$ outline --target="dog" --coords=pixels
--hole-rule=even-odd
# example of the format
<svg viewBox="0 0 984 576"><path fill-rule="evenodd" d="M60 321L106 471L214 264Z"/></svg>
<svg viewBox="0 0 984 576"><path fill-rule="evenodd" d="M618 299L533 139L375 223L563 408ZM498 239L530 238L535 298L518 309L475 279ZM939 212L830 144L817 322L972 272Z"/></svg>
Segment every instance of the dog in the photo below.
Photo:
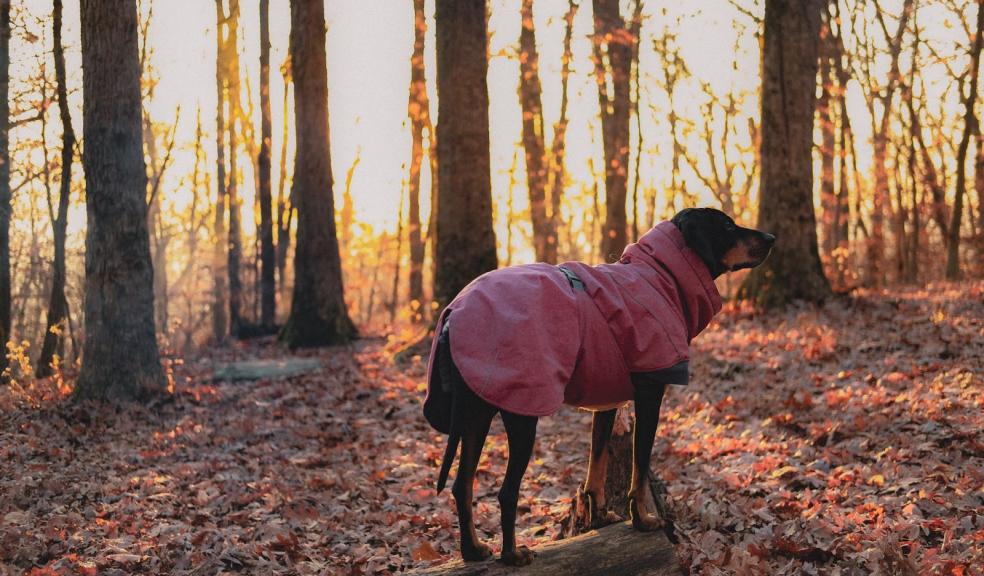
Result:
<svg viewBox="0 0 984 576"><path fill-rule="evenodd" d="M515 522L521 482L533 451L538 417L554 413L563 403L594 411L587 477L581 491L587 497L591 526L610 522L614 514L606 510L604 493L607 447L618 406L634 401L633 469L629 493L629 514L635 529L649 531L663 528L649 486L650 459L666 384L688 384L689 341L702 331L723 305L713 280L726 272L758 266L767 258L777 238L772 234L738 226L727 214L711 208L683 209L669 221L661 222L625 249L618 263L592 266L577 262L515 266L488 272L468 285L443 311L437 323L428 366L428 391L423 414L434 428L449 435L437 483L439 494L444 488L460 442L461 448L457 474L452 488L460 527L460 553L465 561L482 561L493 555L489 546L479 541L473 518L474 477L490 425L497 412L501 415L507 435L509 453L506 473L499 494L502 536L501 560L507 565L522 566L533 561L533 551L515 544Z"/></svg>

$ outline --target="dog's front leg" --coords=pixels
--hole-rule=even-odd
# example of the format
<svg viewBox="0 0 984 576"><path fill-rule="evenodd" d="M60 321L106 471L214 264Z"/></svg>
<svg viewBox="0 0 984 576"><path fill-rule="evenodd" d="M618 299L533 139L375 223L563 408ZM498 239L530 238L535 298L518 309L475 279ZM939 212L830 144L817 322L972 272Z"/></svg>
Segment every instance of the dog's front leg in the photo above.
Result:
<svg viewBox="0 0 984 576"><path fill-rule="evenodd" d="M650 531L663 528L663 523L658 514L649 481L650 460L659 418L660 409L665 390L665 384L653 382L638 382L635 387L635 425L633 443L633 469L629 495L630 499L629 509L633 524L637 530Z"/></svg>
<svg viewBox="0 0 984 576"><path fill-rule="evenodd" d="M614 521L619 521L606 513L606 505L605 488L608 457L608 446L616 416L617 409L593 412L591 443L587 476L583 490L584 495L588 501L588 525L593 528Z"/></svg>

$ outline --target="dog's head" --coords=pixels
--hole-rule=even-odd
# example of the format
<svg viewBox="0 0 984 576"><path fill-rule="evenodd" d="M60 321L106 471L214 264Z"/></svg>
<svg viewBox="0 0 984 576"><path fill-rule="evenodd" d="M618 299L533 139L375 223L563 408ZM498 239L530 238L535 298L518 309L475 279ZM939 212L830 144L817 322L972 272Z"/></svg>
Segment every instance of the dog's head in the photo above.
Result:
<svg viewBox="0 0 984 576"><path fill-rule="evenodd" d="M773 234L738 226L726 213L711 208L689 208L678 212L671 221L681 232L688 246L703 260L711 274L715 278L726 272L755 267L761 264L769 254L776 240Z"/></svg>

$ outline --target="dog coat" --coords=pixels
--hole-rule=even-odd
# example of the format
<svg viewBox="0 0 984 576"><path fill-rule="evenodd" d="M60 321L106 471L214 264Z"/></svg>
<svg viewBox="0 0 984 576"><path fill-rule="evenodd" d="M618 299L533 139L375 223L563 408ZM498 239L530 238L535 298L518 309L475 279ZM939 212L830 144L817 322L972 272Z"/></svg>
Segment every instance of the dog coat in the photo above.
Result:
<svg viewBox="0 0 984 576"><path fill-rule="evenodd" d="M447 433L450 391L441 386L434 364L438 337L450 316L450 355L468 387L480 397L500 409L523 415L542 416L556 412L562 403L583 407L598 407L626 402L634 397L630 373L668 370L679 375L681 364L689 360L689 343L722 307L721 298L706 265L686 244L675 224L663 221L625 249L618 264L591 266L574 261L555 266L542 263L509 267L485 273L467 286L445 309L438 320L428 368L428 392L423 412L433 427ZM682 380L667 382L686 384L686 364L682 365Z"/></svg>

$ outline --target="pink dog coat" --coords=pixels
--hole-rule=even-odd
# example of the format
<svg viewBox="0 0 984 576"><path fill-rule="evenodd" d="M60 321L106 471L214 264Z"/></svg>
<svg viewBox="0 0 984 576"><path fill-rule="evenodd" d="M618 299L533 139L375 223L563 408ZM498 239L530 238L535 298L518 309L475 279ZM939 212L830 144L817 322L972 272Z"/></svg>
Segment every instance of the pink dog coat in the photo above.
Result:
<svg viewBox="0 0 984 576"><path fill-rule="evenodd" d="M723 303L704 262L688 247L676 226L669 221L660 223L635 242L626 247L618 264L587 265L573 261L561 265L582 281L585 289L579 290L560 267L540 263L504 268L486 273L469 284L446 308L438 322L428 368L429 389L424 409L429 421L440 429L427 405L439 402L440 386L433 377L438 336L451 313L451 357L470 389L493 406L522 415L541 416L553 413L564 403L581 407L595 407L621 403L634 398L630 373L660 371L689 360L689 341L703 330Z"/></svg>

